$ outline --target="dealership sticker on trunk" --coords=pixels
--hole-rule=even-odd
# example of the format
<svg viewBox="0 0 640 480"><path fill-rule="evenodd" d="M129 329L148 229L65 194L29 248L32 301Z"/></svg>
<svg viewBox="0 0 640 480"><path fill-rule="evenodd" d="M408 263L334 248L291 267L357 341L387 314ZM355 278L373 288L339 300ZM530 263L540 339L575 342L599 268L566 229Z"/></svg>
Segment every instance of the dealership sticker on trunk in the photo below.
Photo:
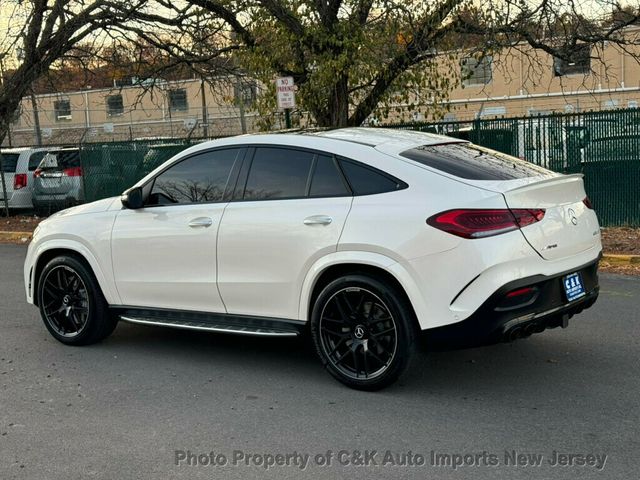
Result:
<svg viewBox="0 0 640 480"><path fill-rule="evenodd" d="M573 301L584 296L586 293L579 273L573 273L564 277L563 282L566 295L569 302Z"/></svg>

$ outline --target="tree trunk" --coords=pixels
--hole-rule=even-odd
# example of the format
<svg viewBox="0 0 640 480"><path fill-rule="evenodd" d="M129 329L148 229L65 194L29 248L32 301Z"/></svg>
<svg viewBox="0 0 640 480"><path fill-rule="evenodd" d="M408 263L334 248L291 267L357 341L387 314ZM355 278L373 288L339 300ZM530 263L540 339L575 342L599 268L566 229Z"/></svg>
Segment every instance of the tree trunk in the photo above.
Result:
<svg viewBox="0 0 640 480"><path fill-rule="evenodd" d="M349 96L348 89L348 77L346 73L342 73L337 80L333 87L333 90L331 96L331 108L330 112L331 116L331 126L340 127L346 127L348 123Z"/></svg>
<svg viewBox="0 0 640 480"><path fill-rule="evenodd" d="M348 126L349 101L348 84L348 75L342 72L336 81L332 86L327 99L327 105L321 105L317 110L311 110L319 127L339 128Z"/></svg>

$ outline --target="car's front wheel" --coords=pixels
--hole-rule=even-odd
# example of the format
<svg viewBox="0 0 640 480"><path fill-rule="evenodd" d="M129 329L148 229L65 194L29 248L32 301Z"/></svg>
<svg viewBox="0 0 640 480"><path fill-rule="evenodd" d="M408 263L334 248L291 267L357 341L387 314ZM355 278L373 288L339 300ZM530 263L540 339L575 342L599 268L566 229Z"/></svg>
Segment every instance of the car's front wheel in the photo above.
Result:
<svg viewBox="0 0 640 480"><path fill-rule="evenodd" d="M368 390L377 390L395 382L405 369L413 352L416 333L414 313L404 294L375 276L362 274L353 274L336 279L323 288L317 298L313 307L311 321L311 332L316 351L330 373L341 382L353 388Z"/></svg>
<svg viewBox="0 0 640 480"><path fill-rule="evenodd" d="M71 345L85 345L98 342L105 338L112 333L117 323L117 319L110 315L106 301L92 271L80 260L72 256L63 255L50 260L45 266L39 278L37 295L40 312L45 325L53 337L63 343Z"/></svg>

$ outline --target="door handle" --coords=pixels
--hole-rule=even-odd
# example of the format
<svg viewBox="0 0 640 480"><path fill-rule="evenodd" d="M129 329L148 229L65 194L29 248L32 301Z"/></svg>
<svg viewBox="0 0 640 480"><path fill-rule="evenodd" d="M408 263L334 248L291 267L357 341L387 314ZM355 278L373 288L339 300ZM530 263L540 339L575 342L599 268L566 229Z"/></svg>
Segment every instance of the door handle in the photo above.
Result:
<svg viewBox="0 0 640 480"><path fill-rule="evenodd" d="M205 227L205 228L209 227L213 224L213 220L211 218L207 217L199 217L192 220L188 223L189 227L196 228L201 227Z"/></svg>
<svg viewBox="0 0 640 480"><path fill-rule="evenodd" d="M332 217L325 215L316 215L308 217L302 222L306 225L328 225L333 222L332 221Z"/></svg>

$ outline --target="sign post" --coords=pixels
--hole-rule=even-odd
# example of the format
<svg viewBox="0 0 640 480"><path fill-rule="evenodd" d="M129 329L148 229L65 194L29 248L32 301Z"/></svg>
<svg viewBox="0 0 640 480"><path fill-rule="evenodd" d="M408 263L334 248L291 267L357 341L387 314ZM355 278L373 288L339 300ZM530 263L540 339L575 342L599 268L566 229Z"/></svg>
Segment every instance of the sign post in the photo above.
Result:
<svg viewBox="0 0 640 480"><path fill-rule="evenodd" d="M276 79L277 104L279 109L283 109L285 114L286 129L292 128L291 122L290 111L296 106L295 99L295 86L293 77L280 77Z"/></svg>

